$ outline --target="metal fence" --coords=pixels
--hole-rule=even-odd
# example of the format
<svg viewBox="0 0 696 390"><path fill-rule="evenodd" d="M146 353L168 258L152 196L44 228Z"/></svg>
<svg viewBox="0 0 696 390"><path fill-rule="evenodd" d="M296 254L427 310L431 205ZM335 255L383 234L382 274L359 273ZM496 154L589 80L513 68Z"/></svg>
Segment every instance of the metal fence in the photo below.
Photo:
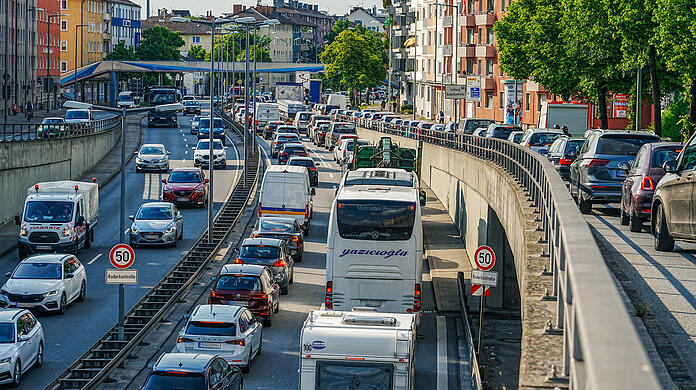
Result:
<svg viewBox="0 0 696 390"><path fill-rule="evenodd" d="M56 124L40 124L32 123L4 124L2 130L0 138L0 142L23 142L43 139L64 138L73 137L104 132L120 125L122 119L118 116L114 116L108 118L82 123Z"/></svg>
<svg viewBox="0 0 696 390"><path fill-rule="evenodd" d="M516 179L525 190L538 213L544 236L542 243L547 244L549 276L553 277L553 290L549 298L556 300L556 321L548 331L563 334L563 365L557 370L557 376L568 379L571 389L659 389L660 385L624 303L586 223L579 212L564 183L550 162L539 154L521 146L504 140L438 131L420 130L390 125L371 120L353 119L361 127L388 134L405 137L460 151L500 166ZM352 120L348 116L340 120ZM526 330L533 332L544 330Z"/></svg>

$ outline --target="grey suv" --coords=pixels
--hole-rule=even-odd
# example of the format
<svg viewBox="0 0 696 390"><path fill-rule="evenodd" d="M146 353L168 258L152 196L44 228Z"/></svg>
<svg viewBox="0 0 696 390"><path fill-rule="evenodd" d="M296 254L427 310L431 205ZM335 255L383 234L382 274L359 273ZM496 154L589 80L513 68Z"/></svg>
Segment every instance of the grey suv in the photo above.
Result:
<svg viewBox="0 0 696 390"><path fill-rule="evenodd" d="M640 132L600 130L590 132L579 151L576 160L570 165L569 189L579 206L581 213L590 214L593 203L615 203L620 201L623 182L626 178L626 171L621 169L622 163L627 163L633 161L635 156L642 145L652 142L659 142L660 138L653 134Z"/></svg>

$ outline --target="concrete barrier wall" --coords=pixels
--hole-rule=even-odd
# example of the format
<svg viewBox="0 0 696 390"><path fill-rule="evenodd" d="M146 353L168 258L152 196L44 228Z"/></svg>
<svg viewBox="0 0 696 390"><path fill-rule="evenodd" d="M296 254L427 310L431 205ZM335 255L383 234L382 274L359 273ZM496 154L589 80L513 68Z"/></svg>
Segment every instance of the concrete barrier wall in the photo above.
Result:
<svg viewBox="0 0 696 390"><path fill-rule="evenodd" d="M22 211L27 189L38 182L75 179L97 164L116 144L120 138L120 125L102 133L85 135L68 138L42 139L23 142L6 142L0 143L0 186L3 196L0 212L0 223L4 223L10 220Z"/></svg>

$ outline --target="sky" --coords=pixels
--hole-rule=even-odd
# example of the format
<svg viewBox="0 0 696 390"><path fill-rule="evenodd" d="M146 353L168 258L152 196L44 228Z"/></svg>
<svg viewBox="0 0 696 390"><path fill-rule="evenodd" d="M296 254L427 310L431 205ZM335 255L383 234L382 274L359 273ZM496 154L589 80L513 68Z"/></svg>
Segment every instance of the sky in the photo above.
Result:
<svg viewBox="0 0 696 390"><path fill-rule="evenodd" d="M197 1L192 4L190 0L150 0L150 15L157 15L157 8L176 9L189 9L192 15L205 15L207 11L212 10L214 14L220 15L224 12L231 12L234 4L244 4L248 6L252 6L256 4L256 0L201 0ZM322 0L314 1L308 0L300 2L311 4L318 4L320 11L326 11L330 14L344 15L349 11L351 7L358 6L366 8L370 8L374 5L381 9L382 0ZM145 18L146 12L146 0L131 0L142 6L142 17ZM261 5L272 5L272 0L262 0Z"/></svg>

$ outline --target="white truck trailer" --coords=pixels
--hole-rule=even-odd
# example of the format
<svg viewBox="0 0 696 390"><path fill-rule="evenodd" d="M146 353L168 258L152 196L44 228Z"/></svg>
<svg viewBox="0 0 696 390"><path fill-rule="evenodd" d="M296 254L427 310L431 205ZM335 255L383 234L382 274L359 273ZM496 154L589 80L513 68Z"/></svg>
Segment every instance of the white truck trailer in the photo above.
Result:
<svg viewBox="0 0 696 390"><path fill-rule="evenodd" d="M94 183L71 181L39 182L28 190L22 215L15 216L15 223L20 226L18 241L18 249L20 260L32 254L46 252L72 253L76 254L81 247L89 248L94 240L94 230L99 220L99 207L98 184Z"/></svg>
<svg viewBox="0 0 696 390"><path fill-rule="evenodd" d="M543 102L541 106L541 112L538 120L537 127L541 129L548 128L552 128L556 123L560 126L567 126L570 133L574 136L578 136L582 137L589 128L590 109L589 104L585 103L559 102Z"/></svg>
<svg viewBox="0 0 696 390"><path fill-rule="evenodd" d="M298 112L306 110L306 106L300 101L292 100L279 100L277 102L280 115L280 119L285 122L290 124L295 120L295 116Z"/></svg>
<svg viewBox="0 0 696 390"><path fill-rule="evenodd" d="M415 314L402 313L378 313L372 308L355 308L351 311L314 310L309 313L302 329L300 339L300 390L325 390L359 388L354 386L357 380L360 388L379 390L395 390L414 389L416 327Z"/></svg>

